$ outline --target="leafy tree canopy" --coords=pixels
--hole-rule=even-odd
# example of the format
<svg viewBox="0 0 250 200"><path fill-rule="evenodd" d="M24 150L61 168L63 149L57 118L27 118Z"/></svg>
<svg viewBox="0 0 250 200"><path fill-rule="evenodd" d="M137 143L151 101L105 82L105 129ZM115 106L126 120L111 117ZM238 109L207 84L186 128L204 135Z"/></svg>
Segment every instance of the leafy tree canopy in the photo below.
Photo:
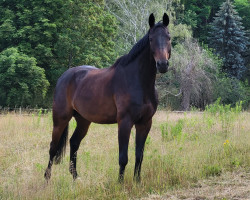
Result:
<svg viewBox="0 0 250 200"><path fill-rule="evenodd" d="M242 19L243 26L244 26L246 30L250 30L250 1L248 0L234 0L235 9L237 10Z"/></svg>
<svg viewBox="0 0 250 200"><path fill-rule="evenodd" d="M19 106L24 106L31 105L35 106L34 103L41 103L42 99L46 94L49 84L45 76L45 71L41 68L36 65L36 59L28 56L23 53L18 52L17 48L8 48L0 53L0 98L1 106L12 106L10 107Z"/></svg>
<svg viewBox="0 0 250 200"><path fill-rule="evenodd" d="M4 16L0 18L0 52L10 47L16 47L21 52L37 59L37 65L46 70L46 75L53 86L59 75L69 67L84 64L95 65L98 67L105 67L112 63L116 57L115 51L113 48L116 35L116 23L115 19L105 8L104 0L79 0L75 1L67 0L47 0L43 1L37 0L9 0L0 2L0 16Z"/></svg>
<svg viewBox="0 0 250 200"><path fill-rule="evenodd" d="M53 89L58 78L67 68L79 65L93 65L100 68L109 66L114 62L117 56L114 47L117 29L116 20L105 8L105 4L104 0L47 0L43 1L37 0L2 0L0 4L0 53L7 54L4 51L10 48L15 48L17 52L10 51L14 54L22 56L26 55L35 60L37 64L32 64L32 61L28 62L32 66L24 65L28 68L37 65L45 70L46 76L50 83L51 88L49 90L48 95L52 95ZM24 97L24 100L15 100L21 104L26 104L28 98ZM11 98L7 99L1 100L9 104ZM2 91L7 94L8 91ZM28 88L32 86L27 85Z"/></svg>
<svg viewBox="0 0 250 200"><path fill-rule="evenodd" d="M193 29L194 37L199 39L199 41L203 41L203 42L207 43L207 34L210 29L209 24L213 19L213 17L218 10L220 5L225 1L223 0L182 0L182 4L183 3L185 8L184 11L184 16L181 18L184 20L178 19L189 25L191 25Z"/></svg>

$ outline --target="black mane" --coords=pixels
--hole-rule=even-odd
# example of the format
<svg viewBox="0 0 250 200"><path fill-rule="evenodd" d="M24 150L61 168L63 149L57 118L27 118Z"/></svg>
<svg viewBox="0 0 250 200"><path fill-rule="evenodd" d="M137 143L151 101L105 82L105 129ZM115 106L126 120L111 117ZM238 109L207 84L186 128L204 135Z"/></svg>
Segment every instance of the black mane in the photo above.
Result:
<svg viewBox="0 0 250 200"><path fill-rule="evenodd" d="M146 35L135 44L129 52L129 53L121 57L117 60L115 64L119 64L118 63L124 66L125 65L126 65L134 59L144 48L148 43L149 45L149 33L146 34Z"/></svg>

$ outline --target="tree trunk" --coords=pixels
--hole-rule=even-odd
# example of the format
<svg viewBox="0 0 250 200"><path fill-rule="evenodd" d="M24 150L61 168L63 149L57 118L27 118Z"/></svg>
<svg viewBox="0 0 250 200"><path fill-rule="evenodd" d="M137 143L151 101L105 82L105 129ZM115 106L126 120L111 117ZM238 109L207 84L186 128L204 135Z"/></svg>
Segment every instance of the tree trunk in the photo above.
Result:
<svg viewBox="0 0 250 200"><path fill-rule="evenodd" d="M191 91L191 87L187 88L189 87L185 87L182 93L182 97L181 108L183 111L189 111L190 109L190 103Z"/></svg>
<svg viewBox="0 0 250 200"><path fill-rule="evenodd" d="M192 74L195 66L193 62L193 57L191 60L184 71L184 78L181 84L182 98L181 108L183 111L187 111L190 110L190 101L191 93L193 85L192 82L193 82L192 78Z"/></svg>

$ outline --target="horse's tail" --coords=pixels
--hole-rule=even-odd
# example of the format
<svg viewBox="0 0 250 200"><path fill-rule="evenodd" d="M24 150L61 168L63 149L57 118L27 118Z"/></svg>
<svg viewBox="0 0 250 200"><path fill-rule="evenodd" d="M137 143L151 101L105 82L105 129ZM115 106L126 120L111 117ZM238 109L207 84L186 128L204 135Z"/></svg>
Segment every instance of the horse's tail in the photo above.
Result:
<svg viewBox="0 0 250 200"><path fill-rule="evenodd" d="M65 154L66 146L68 135L68 123L64 130L61 136L59 143L58 142L57 152L54 159L55 164L57 164L61 163L61 161L63 157Z"/></svg>

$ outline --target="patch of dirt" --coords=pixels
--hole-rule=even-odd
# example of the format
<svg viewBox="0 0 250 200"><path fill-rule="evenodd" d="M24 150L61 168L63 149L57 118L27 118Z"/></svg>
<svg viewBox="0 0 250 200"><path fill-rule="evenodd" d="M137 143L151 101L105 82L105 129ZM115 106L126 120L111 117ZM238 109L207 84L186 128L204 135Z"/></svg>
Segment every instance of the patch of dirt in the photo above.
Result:
<svg viewBox="0 0 250 200"><path fill-rule="evenodd" d="M212 177L206 180L200 181L192 187L184 189L169 192L163 195L151 195L146 198L141 198L144 200L201 200L250 200L250 172L235 171L237 172L228 172L218 177Z"/></svg>

